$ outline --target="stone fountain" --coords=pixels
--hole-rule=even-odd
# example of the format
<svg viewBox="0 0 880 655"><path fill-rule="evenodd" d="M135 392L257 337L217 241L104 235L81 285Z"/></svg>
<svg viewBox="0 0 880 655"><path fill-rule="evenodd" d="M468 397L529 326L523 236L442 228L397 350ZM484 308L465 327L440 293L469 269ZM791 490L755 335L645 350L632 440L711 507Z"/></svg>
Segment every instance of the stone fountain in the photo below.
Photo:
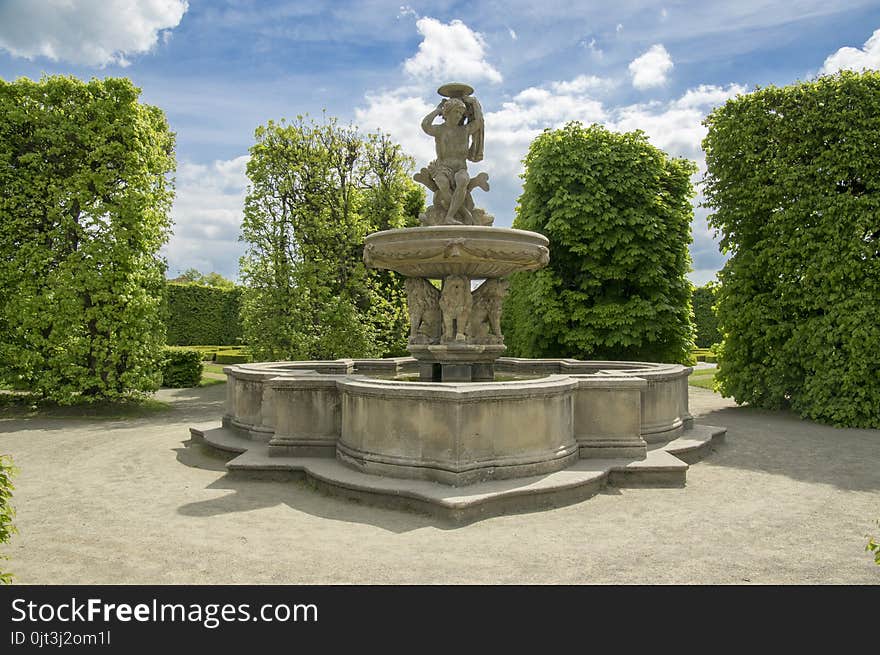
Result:
<svg viewBox="0 0 880 655"><path fill-rule="evenodd" d="M438 92L445 99L422 120L422 129L435 139L437 158L413 177L433 193L433 202L419 218L423 227L384 231L369 235L365 242L364 259L367 266L393 270L407 277L406 286L411 328L408 350L419 363L420 380L451 382L494 381L495 361L506 351L500 326L502 303L508 287L506 277L517 271L532 271L549 263L548 240L542 235L521 230L492 228L493 217L475 205L472 195L474 188L489 190L487 173L470 176L466 161L481 161L484 127L482 109L469 86L453 82L439 88ZM442 125L433 124L438 115L443 118ZM474 279L483 282L472 291Z"/></svg>
<svg viewBox="0 0 880 655"><path fill-rule="evenodd" d="M194 440L238 455L226 464L236 474L304 477L328 492L369 502L428 511L450 519L466 521L496 513L538 508L583 500L607 484L684 485L688 464L702 456L726 429L695 425L688 411L688 367L670 364L562 359L531 360L503 357L505 347L500 325L502 304L511 272L536 270L549 264L548 239L537 233L491 226L494 218L474 204L473 190L490 190L486 173L471 176L466 163L483 159L483 111L470 86L453 82L437 89L443 100L421 121L422 129L435 139L437 158L413 177L433 193L432 203L420 217L421 227L374 232L365 239L365 264L404 274L411 327L408 348L412 358L257 363L227 367L227 407L221 426L191 427Z"/></svg>

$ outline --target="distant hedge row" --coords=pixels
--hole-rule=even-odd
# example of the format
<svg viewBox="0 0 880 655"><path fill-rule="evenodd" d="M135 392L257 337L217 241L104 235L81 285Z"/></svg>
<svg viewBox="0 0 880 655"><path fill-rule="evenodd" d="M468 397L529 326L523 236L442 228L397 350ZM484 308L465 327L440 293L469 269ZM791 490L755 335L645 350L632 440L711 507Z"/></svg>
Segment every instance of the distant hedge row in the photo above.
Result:
<svg viewBox="0 0 880 655"><path fill-rule="evenodd" d="M240 308L241 289L237 288L228 289L190 284L167 283L166 288L166 299L167 303L166 320L167 334L166 345L229 344L239 343L241 335Z"/></svg>
<svg viewBox="0 0 880 655"><path fill-rule="evenodd" d="M162 368L162 386L172 388L189 388L199 386L203 370L200 352L193 350L166 348L163 353Z"/></svg>

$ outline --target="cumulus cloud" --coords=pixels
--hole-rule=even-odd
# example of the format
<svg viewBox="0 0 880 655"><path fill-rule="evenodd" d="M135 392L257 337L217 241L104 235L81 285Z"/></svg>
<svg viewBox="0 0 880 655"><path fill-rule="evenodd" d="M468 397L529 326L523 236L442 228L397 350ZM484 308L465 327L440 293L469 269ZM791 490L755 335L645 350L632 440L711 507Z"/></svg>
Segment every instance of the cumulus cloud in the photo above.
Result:
<svg viewBox="0 0 880 655"><path fill-rule="evenodd" d="M821 74L831 74L843 69L858 71L864 69L880 69L880 29L877 29L861 48L843 47L827 57L821 70Z"/></svg>
<svg viewBox="0 0 880 655"><path fill-rule="evenodd" d="M552 90L560 95L581 94L591 90L599 91L606 90L615 85L615 81L610 78L603 78L593 75L580 75L571 80L553 82L551 85Z"/></svg>
<svg viewBox="0 0 880 655"><path fill-rule="evenodd" d="M632 83L635 88L644 89L663 85L667 79L667 75L674 65L668 52L662 44L654 44L645 53L630 62L628 69L632 78Z"/></svg>
<svg viewBox="0 0 880 655"><path fill-rule="evenodd" d="M174 224L174 235L163 251L169 262L169 275L174 276L190 268L195 268L204 273L214 271L233 279L237 274L237 262L244 249L244 244L238 242L248 181L245 172L249 156L245 155L229 160L217 160L207 165L184 161L179 164L177 174L177 191L172 213Z"/></svg>
<svg viewBox="0 0 880 655"><path fill-rule="evenodd" d="M731 84L726 87L711 85L700 85L685 92L682 97L673 102L672 106L683 109L694 108L699 108L704 109L708 107L713 107L725 103L728 99L747 92L746 87L736 84Z"/></svg>
<svg viewBox="0 0 880 655"><path fill-rule="evenodd" d="M390 134L395 141L401 144L405 152L416 158L420 166L425 165L435 157L433 141L423 133L420 127L420 120L436 106L425 101L414 89L402 88L387 92L367 94L365 98L366 106L355 108L355 122L363 132L381 132Z"/></svg>
<svg viewBox="0 0 880 655"><path fill-rule="evenodd" d="M481 34L472 30L460 20L452 20L449 24L445 24L434 18L422 17L415 23L423 38L415 55L404 62L404 70L410 75L416 78L428 78L435 81L447 82L451 80L458 80L470 83L484 80L494 83L502 82L502 74L485 60L487 44Z"/></svg>
<svg viewBox="0 0 880 655"><path fill-rule="evenodd" d="M63 60L71 63L92 66L104 66L108 64L129 65L128 56L149 52L167 32L178 25L188 8L187 0L104 0L100 2L85 0L45 0L39 3L28 0L7 0L0 5L0 47L15 56L31 59L42 56L54 61Z"/></svg>
<svg viewBox="0 0 880 655"><path fill-rule="evenodd" d="M706 128L700 123L712 107L722 104L728 99L746 92L745 87L732 83L726 87L704 85L688 90L679 98L667 103L656 102L630 105L617 109L607 127L619 131L632 131L638 129L643 130L654 145L673 155L690 158L704 168L701 144L706 135Z"/></svg>

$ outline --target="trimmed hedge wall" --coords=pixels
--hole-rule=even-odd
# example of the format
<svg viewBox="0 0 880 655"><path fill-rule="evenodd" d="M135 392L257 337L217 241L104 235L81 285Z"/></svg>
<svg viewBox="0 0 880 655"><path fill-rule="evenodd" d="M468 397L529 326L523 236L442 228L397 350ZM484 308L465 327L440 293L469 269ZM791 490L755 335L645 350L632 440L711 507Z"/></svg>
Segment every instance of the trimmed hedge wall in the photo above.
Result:
<svg viewBox="0 0 880 655"><path fill-rule="evenodd" d="M715 301L716 283L711 283L694 289L692 299L695 329L695 345L700 348L708 348L722 340L718 327L718 320L713 307Z"/></svg>
<svg viewBox="0 0 880 655"><path fill-rule="evenodd" d="M162 386L173 388L187 388L199 386L203 370L201 355L198 351L194 350L174 348L165 348L162 366Z"/></svg>
<svg viewBox="0 0 880 655"><path fill-rule="evenodd" d="M191 284L167 283L166 288L167 312L166 310L167 344L183 346L202 344L235 344L240 342L242 332L239 314L241 293L240 288L227 289Z"/></svg>
<svg viewBox="0 0 880 655"><path fill-rule="evenodd" d="M252 361L250 354L238 352L221 352L216 353L215 360L214 360L216 364L229 364L248 363Z"/></svg>
<svg viewBox="0 0 880 655"><path fill-rule="evenodd" d="M798 416L842 427L880 429L880 174L880 71L845 72L779 88L771 86L738 96L717 108L704 120L708 130L703 146L706 153L705 204L713 210L707 223L721 233L720 248L731 255L720 272L716 308L723 341L719 351L719 369L716 376L721 394L760 409L791 408Z"/></svg>

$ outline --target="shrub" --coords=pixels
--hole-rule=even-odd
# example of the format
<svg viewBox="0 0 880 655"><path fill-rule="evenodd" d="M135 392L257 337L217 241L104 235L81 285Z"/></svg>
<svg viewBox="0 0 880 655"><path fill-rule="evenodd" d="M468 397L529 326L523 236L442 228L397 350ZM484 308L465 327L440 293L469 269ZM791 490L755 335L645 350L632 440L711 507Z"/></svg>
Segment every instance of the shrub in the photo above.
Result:
<svg viewBox="0 0 880 655"><path fill-rule="evenodd" d="M643 132L616 134L596 125L587 128L572 122L560 130L546 130L532 142L525 163L524 185L513 227L542 233L550 240L550 264L537 272L513 274L504 314L504 331L510 354L525 357L564 357L687 362L693 345L690 302L691 284L686 278L690 265L689 253L692 185L689 177L697 169L691 161L673 158L649 144Z"/></svg>
<svg viewBox="0 0 880 655"><path fill-rule="evenodd" d="M166 324L167 332L166 341L168 345L187 346L201 344L235 344L241 342L242 330L240 317L241 289L236 287L226 288L169 282L166 286Z"/></svg>
<svg viewBox="0 0 880 655"><path fill-rule="evenodd" d="M880 226L877 219L880 202L880 149L874 146L880 141L880 72L844 73L782 88L768 87L734 99L713 111L705 121L709 129L704 145L707 155L706 200L714 212L708 220L722 234L721 246L730 256L719 276L717 313L724 340L719 355L720 391L738 402L770 409L789 407L803 417L846 427L880 428Z"/></svg>
<svg viewBox="0 0 880 655"><path fill-rule="evenodd" d="M174 136L161 109L137 102L140 91L129 79L110 78L86 82L58 75L36 82L23 78L13 82L0 81L0 360L8 367L4 376L57 403L91 402L144 394L157 388L160 380L159 365L165 337L161 314L165 264L159 252L170 233L170 210L173 197Z"/></svg>
<svg viewBox="0 0 880 655"><path fill-rule="evenodd" d="M203 370L202 357L197 350L173 348L165 348L162 370L163 386L171 388L186 388L199 386Z"/></svg>
<svg viewBox="0 0 880 655"><path fill-rule="evenodd" d="M232 353L218 352L215 357L215 364L230 364L247 363L251 362L251 355L244 353Z"/></svg>

